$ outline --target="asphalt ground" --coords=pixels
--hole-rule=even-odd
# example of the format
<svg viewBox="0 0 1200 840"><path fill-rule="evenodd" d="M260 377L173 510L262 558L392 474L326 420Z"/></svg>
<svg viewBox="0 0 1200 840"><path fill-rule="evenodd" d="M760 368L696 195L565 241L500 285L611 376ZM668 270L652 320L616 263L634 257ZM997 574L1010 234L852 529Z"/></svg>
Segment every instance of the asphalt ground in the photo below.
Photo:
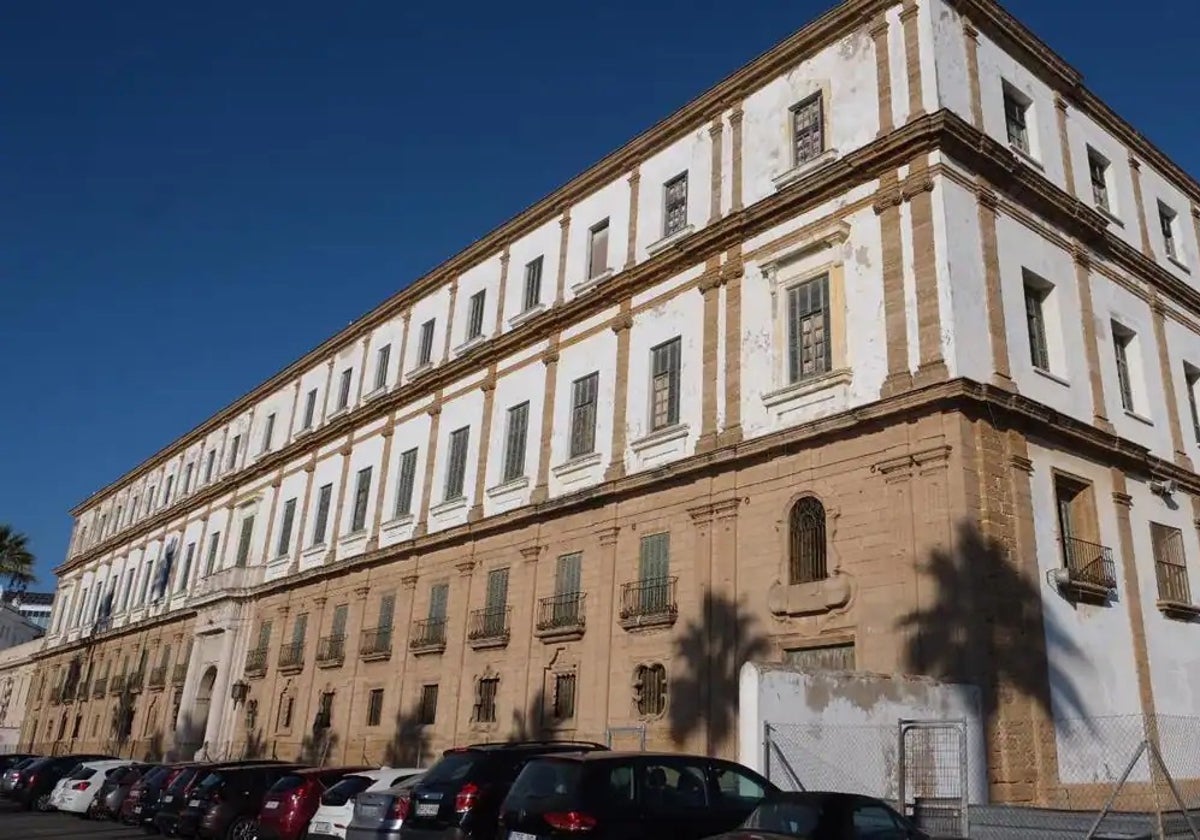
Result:
<svg viewBox="0 0 1200 840"><path fill-rule="evenodd" d="M148 836L141 829L106 820L84 820L74 814L26 812L5 801L0 801L0 840L147 840Z"/></svg>

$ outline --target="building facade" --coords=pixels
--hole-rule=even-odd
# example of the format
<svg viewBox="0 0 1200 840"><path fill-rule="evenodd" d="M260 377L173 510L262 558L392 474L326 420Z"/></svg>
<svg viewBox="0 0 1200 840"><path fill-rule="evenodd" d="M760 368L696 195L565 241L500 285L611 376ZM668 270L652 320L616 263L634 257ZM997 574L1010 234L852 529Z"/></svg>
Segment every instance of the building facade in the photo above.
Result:
<svg viewBox="0 0 1200 840"><path fill-rule="evenodd" d="M0 585L0 605L8 606L20 615L28 622L38 627L43 631L48 629L54 601L54 592L31 592L19 590L6 591Z"/></svg>
<svg viewBox="0 0 1200 840"><path fill-rule="evenodd" d="M985 699L990 792L997 800L1050 801L1087 782L1103 736L1079 720L1200 715L1196 613L1200 355L1200 186L1089 93L1076 72L991 0L848 0L437 269L79 506L27 718L27 743L213 755L306 755L346 761L423 760L448 745L540 731L734 755L738 668L747 658L870 672L921 674L978 685Z"/></svg>
<svg viewBox="0 0 1200 840"><path fill-rule="evenodd" d="M26 713L29 707L30 689L36 668L34 656L42 649L43 639L38 639L0 651L0 754L15 752L19 745Z"/></svg>

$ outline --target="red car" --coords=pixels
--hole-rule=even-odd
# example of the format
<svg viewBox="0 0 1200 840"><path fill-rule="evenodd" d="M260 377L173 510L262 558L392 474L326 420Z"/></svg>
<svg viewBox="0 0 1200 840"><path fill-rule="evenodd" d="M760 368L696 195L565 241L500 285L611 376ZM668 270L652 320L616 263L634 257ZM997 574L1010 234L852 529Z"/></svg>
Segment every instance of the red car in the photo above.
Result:
<svg viewBox="0 0 1200 840"><path fill-rule="evenodd" d="M375 768L365 767L343 767L336 768L300 769L283 776L268 790L258 817L258 840L299 840L304 836L310 821L320 804L320 800L325 790L349 774Z"/></svg>

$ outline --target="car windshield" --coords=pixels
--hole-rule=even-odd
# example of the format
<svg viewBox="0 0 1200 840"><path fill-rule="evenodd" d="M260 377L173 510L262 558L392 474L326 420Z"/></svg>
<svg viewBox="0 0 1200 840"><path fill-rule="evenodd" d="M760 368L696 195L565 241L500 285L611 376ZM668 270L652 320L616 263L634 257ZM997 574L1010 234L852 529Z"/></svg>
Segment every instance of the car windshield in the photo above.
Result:
<svg viewBox="0 0 1200 840"><path fill-rule="evenodd" d="M199 772L199 768L184 768L169 785L168 790L173 793L178 793L185 789L188 784Z"/></svg>
<svg viewBox="0 0 1200 840"><path fill-rule="evenodd" d="M221 785L223 781L223 776L218 773L214 772L208 774L200 783L197 789L198 794L203 794L210 793Z"/></svg>
<svg viewBox="0 0 1200 840"><path fill-rule="evenodd" d="M531 761L521 772L510 791L506 800L506 807L515 810L543 813L550 811L571 810L577 803L580 779L583 773L583 767L579 762L544 759Z"/></svg>
<svg viewBox="0 0 1200 840"><path fill-rule="evenodd" d="M80 765L70 773L68 779L71 781L86 780L91 778L95 774L95 769Z"/></svg>
<svg viewBox="0 0 1200 840"><path fill-rule="evenodd" d="M469 752L457 752L446 755L427 772L422 780L423 784L435 785L459 781L465 778L477 762L477 756Z"/></svg>
<svg viewBox="0 0 1200 840"><path fill-rule="evenodd" d="M372 779L365 776L351 775L345 777L325 791L321 799L321 804L325 805L336 806L344 805L351 798L362 792L373 783Z"/></svg>
<svg viewBox="0 0 1200 840"><path fill-rule="evenodd" d="M764 804L755 809L743 824L742 828L780 833L799 838L814 836L822 820L824 810L818 800L801 802L795 801L768 803Z"/></svg>
<svg viewBox="0 0 1200 840"><path fill-rule="evenodd" d="M145 786L149 787L162 784L170 773L170 768L161 766L155 768L143 776L142 781Z"/></svg>

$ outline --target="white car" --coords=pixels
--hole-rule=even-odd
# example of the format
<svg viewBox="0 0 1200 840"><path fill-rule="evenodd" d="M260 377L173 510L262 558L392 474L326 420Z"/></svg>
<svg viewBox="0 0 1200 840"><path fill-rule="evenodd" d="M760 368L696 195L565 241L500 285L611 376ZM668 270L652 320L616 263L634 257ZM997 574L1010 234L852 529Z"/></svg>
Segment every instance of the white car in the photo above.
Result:
<svg viewBox="0 0 1200 840"><path fill-rule="evenodd" d="M329 838L345 840L347 827L353 817L355 797L360 793L385 790L422 774L423 770L416 768L382 768L378 770L361 771L346 776L323 793L320 805L309 823L308 840L325 840Z"/></svg>
<svg viewBox="0 0 1200 840"><path fill-rule="evenodd" d="M109 775L132 764L129 760L95 760L81 763L75 770L57 784L51 795L51 805L60 811L79 814L86 814L100 788Z"/></svg>

